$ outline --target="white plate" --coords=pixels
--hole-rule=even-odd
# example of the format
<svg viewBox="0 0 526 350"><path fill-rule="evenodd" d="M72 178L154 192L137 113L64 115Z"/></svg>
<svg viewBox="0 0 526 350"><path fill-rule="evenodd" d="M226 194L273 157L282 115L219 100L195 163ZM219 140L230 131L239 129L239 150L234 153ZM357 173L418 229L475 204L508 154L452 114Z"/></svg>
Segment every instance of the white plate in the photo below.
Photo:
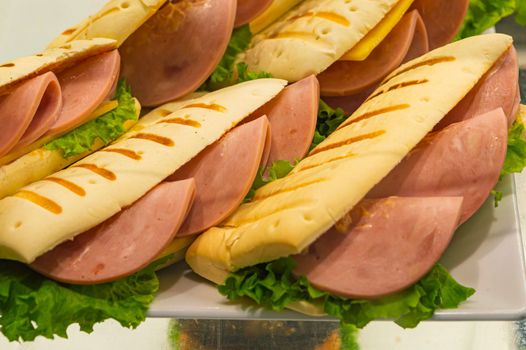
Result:
<svg viewBox="0 0 526 350"><path fill-rule="evenodd" d="M457 280L466 285L477 289L477 293L459 309L439 311L434 319L457 320L513 320L526 316L526 285L522 246L518 218L514 184L510 176L502 185L505 196L499 208L495 209L491 200L465 225L458 231L442 262ZM107 0L22 0L0 0L0 62L39 51L58 33L98 10ZM151 317L159 317L238 319L287 319L304 320L309 318L288 310L281 313L268 312L249 304L230 303L221 296L213 285L190 273L183 263L160 272L161 280L161 290L148 313Z"/></svg>
<svg viewBox="0 0 526 350"><path fill-rule="evenodd" d="M498 208L494 208L493 199L488 200L480 211L457 231L454 238L441 262L460 283L476 289L477 293L455 310L441 310L436 313L434 319L441 320L516 320L526 317L526 276L524 264L522 244L513 177L507 177L499 187L504 193L504 197ZM181 263L161 272L161 290L150 309L149 316L156 317L230 319L277 319L306 320L310 318L292 311L287 311L278 313L264 310L249 303L231 303L219 294L215 286L192 273L185 264Z"/></svg>

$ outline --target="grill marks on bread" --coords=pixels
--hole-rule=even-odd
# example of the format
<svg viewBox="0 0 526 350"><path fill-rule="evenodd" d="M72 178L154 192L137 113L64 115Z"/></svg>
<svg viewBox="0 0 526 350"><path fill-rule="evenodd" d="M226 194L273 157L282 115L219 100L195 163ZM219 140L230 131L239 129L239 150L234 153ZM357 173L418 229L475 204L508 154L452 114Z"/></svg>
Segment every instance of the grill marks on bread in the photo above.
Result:
<svg viewBox="0 0 526 350"><path fill-rule="evenodd" d="M79 196L83 197L86 195L86 191L81 187L77 185L70 181L61 178L55 177L49 177L44 179L44 181L48 181L53 182L65 188L75 194Z"/></svg>
<svg viewBox="0 0 526 350"><path fill-rule="evenodd" d="M74 166L74 167L78 168L82 168L90 171L110 181L114 181L117 180L117 176L111 171L93 164L79 164Z"/></svg>
<svg viewBox="0 0 526 350"><path fill-rule="evenodd" d="M102 152L105 152L119 154L128 158L135 160L140 160L142 159L141 155L134 151L126 149L118 148L106 148L108 149L103 149Z"/></svg>
<svg viewBox="0 0 526 350"><path fill-rule="evenodd" d="M31 191L22 190L14 195L15 197L27 200L40 207L52 213L57 215L61 214L63 210L61 206L54 201L48 198Z"/></svg>
<svg viewBox="0 0 526 350"><path fill-rule="evenodd" d="M174 141L166 137L157 135L150 133L139 133L131 137L133 139L139 139L146 140L160 144L168 147L172 147L175 145Z"/></svg>
<svg viewBox="0 0 526 350"><path fill-rule="evenodd" d="M385 134L387 132L384 130L379 130L373 132L352 137L348 138L348 139L330 144L325 145L321 145L316 148L312 152L311 150L310 156L312 156L320 153L338 148L349 145L355 143L367 140L376 138Z"/></svg>

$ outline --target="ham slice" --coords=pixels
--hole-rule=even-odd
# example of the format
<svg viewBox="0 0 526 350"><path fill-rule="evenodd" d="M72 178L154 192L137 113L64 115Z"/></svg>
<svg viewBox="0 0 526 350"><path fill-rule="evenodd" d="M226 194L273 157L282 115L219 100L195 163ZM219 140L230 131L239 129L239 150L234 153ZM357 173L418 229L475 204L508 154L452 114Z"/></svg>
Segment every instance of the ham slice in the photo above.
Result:
<svg viewBox="0 0 526 350"><path fill-rule="evenodd" d="M238 27L246 24L250 22L265 11L273 2L273 0L237 0L237 11L235 21L235 26Z"/></svg>
<svg viewBox="0 0 526 350"><path fill-rule="evenodd" d="M64 102L62 110L56 122L50 129L47 134L49 137L58 135L73 129L87 122L87 118L92 114L109 95L119 75L120 57L117 49L113 51L98 55L88 59L81 63L58 74Z"/></svg>
<svg viewBox="0 0 526 350"><path fill-rule="evenodd" d="M498 181L505 158L507 149L507 126L506 117L501 108L459 123L453 124L439 132L431 134L422 142L379 184L368 194L367 198L383 198L389 196L419 197L434 196L459 196L464 198L461 212L460 223L466 222L483 204Z"/></svg>
<svg viewBox="0 0 526 350"><path fill-rule="evenodd" d="M195 178L197 191L194 203L184 223L177 234L177 238L199 233L219 223L229 216L243 201L250 189L258 172L265 148L269 123L267 117L262 117L254 121L239 126L227 134L220 140L206 149L190 162L185 165L168 179L172 181L190 178Z"/></svg>
<svg viewBox="0 0 526 350"><path fill-rule="evenodd" d="M496 62L492 68L477 84L470 92L437 126L434 130L439 130L452 123L472 118L475 116L489 112L501 107L508 118L508 126L511 126L517 115L516 111L520 102L517 98L518 90L518 85L510 82L518 81L519 77L519 70L517 54L515 48L511 47L509 51L502 56L500 60Z"/></svg>
<svg viewBox="0 0 526 350"><path fill-rule="evenodd" d="M278 96L268 103L263 106L251 115L247 120L253 120L262 115L266 115L269 119L271 131L271 141L270 154L266 163L267 165L271 165L274 161L281 160L286 160L292 163L302 159L308 152L313 139L317 121L320 94L319 83L315 76L310 76L289 86L282 91Z"/></svg>
<svg viewBox="0 0 526 350"><path fill-rule="evenodd" d="M469 5L470 0L417 0L412 4L412 9L418 10L423 19L426 26L429 38L429 42L430 50L443 46L452 41L463 25Z"/></svg>
<svg viewBox="0 0 526 350"><path fill-rule="evenodd" d="M195 193L195 182L192 179L178 182L166 182L153 189L141 199L109 220L68 242L64 243L37 259L30 267L43 275L62 282L76 284L94 284L112 281L128 276L147 266L172 242L190 207Z"/></svg>
<svg viewBox="0 0 526 350"><path fill-rule="evenodd" d="M346 298L371 299L383 297L403 290L420 280L436 263L447 248L457 226L462 201L461 197L404 198L397 197L363 201L351 212L345 220L349 225L342 224L335 226L309 247L309 252L294 257L298 264L294 272L298 276L305 276L314 287Z"/></svg>
<svg viewBox="0 0 526 350"><path fill-rule="evenodd" d="M346 96L359 93L377 84L391 72L404 62L428 52L426 28L420 16L417 11L411 11L405 15L385 39L371 54L365 61L337 61L325 71L318 76L321 86L322 96Z"/></svg>
<svg viewBox="0 0 526 350"><path fill-rule="evenodd" d="M6 154L16 146L21 147L33 142L41 136L55 123L62 105L62 99L60 86L56 76L50 72L28 80L13 90L10 94L0 97L0 157Z"/></svg>
<svg viewBox="0 0 526 350"><path fill-rule="evenodd" d="M155 106L184 96L194 91L205 82L220 61L226 49L232 33L236 10L236 0L183 0L174 3L169 1L151 18L133 34L128 38L120 49L123 61L122 74L131 86L135 96L139 99L144 106Z"/></svg>

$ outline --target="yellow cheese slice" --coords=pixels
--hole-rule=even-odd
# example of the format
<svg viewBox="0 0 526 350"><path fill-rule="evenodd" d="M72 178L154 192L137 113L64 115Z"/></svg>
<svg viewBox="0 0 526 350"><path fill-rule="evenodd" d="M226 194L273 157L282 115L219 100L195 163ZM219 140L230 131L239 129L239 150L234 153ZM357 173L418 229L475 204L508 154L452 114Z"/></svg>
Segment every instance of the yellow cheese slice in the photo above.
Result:
<svg viewBox="0 0 526 350"><path fill-rule="evenodd" d="M339 59L345 61L364 61L371 53L387 36L400 21L415 0L400 0L398 4L391 10L379 24L375 27L355 46L343 56Z"/></svg>
<svg viewBox="0 0 526 350"><path fill-rule="evenodd" d="M281 92L286 85L286 81L275 79L259 79L240 84L221 90L212 96L206 95L174 110L167 109L163 119L128 138L122 139L74 164L70 167L42 180L28 185L13 195L0 200L0 258L30 263L39 256L61 243L98 225L132 204L244 119Z"/></svg>
<svg viewBox="0 0 526 350"><path fill-rule="evenodd" d="M66 30L49 44L49 47L58 47L68 43L74 40L97 38L108 38L115 39L119 46L134 32L146 22L150 17L154 15L157 11L167 0L110 0L99 12L89 17L80 23Z"/></svg>
<svg viewBox="0 0 526 350"><path fill-rule="evenodd" d="M281 17L285 15L288 11L303 1L304 0L274 0L270 7L250 23L250 29L253 34L257 34L269 26Z"/></svg>
<svg viewBox="0 0 526 350"><path fill-rule="evenodd" d="M65 159L60 151L56 150L51 150L41 147L46 144L49 140L42 143L38 142L32 145L39 145L14 161L7 165L0 167L0 199L16 193L19 189L29 184L42 179L74 163L105 146L103 141L98 138L92 146L92 151ZM106 109L110 107L119 105L116 100L106 104L107 108L101 108L93 114L97 117L112 109ZM129 120L124 123L124 127L127 131L137 122L134 120ZM135 98L135 109L138 117L140 114L141 106Z"/></svg>
<svg viewBox="0 0 526 350"><path fill-rule="evenodd" d="M23 147L0 158L0 166L8 164L12 162L26 154L38 149L44 145L57 138L61 136L55 136L53 137L44 137L27 146ZM87 120L88 121L98 118L104 114L109 112L118 107L118 103L116 100L104 102L91 114ZM1 193L2 192L0 189L0 198L2 198Z"/></svg>
<svg viewBox="0 0 526 350"><path fill-rule="evenodd" d="M230 271L300 253L342 218L414 148L433 128L441 119L461 101L480 79L511 46L513 39L509 36L500 34L473 37L442 47L404 65L392 73L358 110L329 137L317 147L286 177L268 184L257 191L252 202L240 206L237 211L220 226L212 228L200 235L187 252L186 261L196 273L216 283L222 283Z"/></svg>

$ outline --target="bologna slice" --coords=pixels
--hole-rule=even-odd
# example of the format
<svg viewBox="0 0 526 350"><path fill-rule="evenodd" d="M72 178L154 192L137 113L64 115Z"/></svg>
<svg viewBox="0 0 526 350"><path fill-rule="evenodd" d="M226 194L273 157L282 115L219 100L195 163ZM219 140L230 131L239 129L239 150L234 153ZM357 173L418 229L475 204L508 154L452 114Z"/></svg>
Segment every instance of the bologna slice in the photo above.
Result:
<svg viewBox="0 0 526 350"><path fill-rule="evenodd" d="M168 179L173 180L179 180L189 178L195 178L197 188L195 201L184 223L177 234L177 238L199 233L219 223L229 216L243 201L250 189L260 167L266 142L266 136L269 129L269 123L266 117L262 117L254 121L241 125L227 134L220 140L206 149L190 162L184 166Z"/></svg>
<svg viewBox="0 0 526 350"><path fill-rule="evenodd" d="M309 247L309 252L294 257L298 264L294 272L298 276L305 276L314 287L346 298L365 299L375 299L401 291L414 284L428 273L444 253L456 229L462 201L462 197L446 197L412 198L391 197L384 199L362 201L348 216L349 227L344 224L335 226Z"/></svg>
<svg viewBox="0 0 526 350"><path fill-rule="evenodd" d="M76 284L94 284L112 281L128 276L147 266L172 242L190 207L195 193L195 182L191 179L177 182L166 182L156 187L131 206L100 225L68 242L62 244L39 258L30 266L35 270L48 277L62 282Z"/></svg>
<svg viewBox="0 0 526 350"><path fill-rule="evenodd" d="M56 76L50 72L24 82L9 94L4 96L0 97L0 156L5 155L16 146L20 147L31 143L43 135L55 122L59 114L62 104L62 98L60 86Z"/></svg>
<svg viewBox="0 0 526 350"><path fill-rule="evenodd" d="M426 26L429 38L430 50L446 45L451 42L460 30L464 22L469 5L470 0L416 0L412 6L413 9L417 9L421 15Z"/></svg>
<svg viewBox="0 0 526 350"><path fill-rule="evenodd" d="M286 160L292 163L302 159L306 155L310 148L316 127L320 95L320 90L318 81L315 76L310 76L291 85L286 88L275 98L253 113L249 120L264 115L268 117L270 123L271 133L271 141L270 154L266 163L267 165L271 165L275 161L282 160Z"/></svg>
<svg viewBox="0 0 526 350"><path fill-rule="evenodd" d="M123 61L122 75L130 84L135 95L144 106L155 106L184 96L196 90L209 77L220 61L226 49L233 30L236 10L236 0L184 0L173 3L169 2L165 5L139 29L127 39L120 49Z"/></svg>
<svg viewBox="0 0 526 350"><path fill-rule="evenodd" d="M53 136L61 134L73 129L85 123L87 119L100 105L103 101L107 99L119 75L120 67L120 57L117 49L113 51L98 55L88 59L78 65L61 72L58 75L62 90L63 102L62 110L57 121L47 133L48 136Z"/></svg>
<svg viewBox="0 0 526 350"><path fill-rule="evenodd" d="M460 223L466 222L483 204L498 181L506 154L507 146L507 126L506 117L501 109L497 109L486 114L458 123L453 124L439 132L431 134L423 141L379 184L366 196L370 198L383 198L389 196L419 197L434 196L459 196L464 197Z"/></svg>
<svg viewBox="0 0 526 350"><path fill-rule="evenodd" d="M508 126L511 126L516 117L518 105L521 102L517 99L518 85L510 82L519 81L519 70L517 52L512 46L509 51L498 60L492 68L477 84L470 92L434 129L439 130L450 124L475 117L501 107L508 118Z"/></svg>
<svg viewBox="0 0 526 350"><path fill-rule="evenodd" d="M275 0L237 0L237 9L235 21L235 26L237 27L241 26L250 22L265 11L272 3Z"/></svg>
<svg viewBox="0 0 526 350"><path fill-rule="evenodd" d="M401 64L409 59L422 55L428 51L426 30L423 21L416 10L406 14L379 46L375 49L367 59L363 61L337 61L325 71L318 76L321 86L322 96L346 96L358 93L378 83Z"/></svg>

